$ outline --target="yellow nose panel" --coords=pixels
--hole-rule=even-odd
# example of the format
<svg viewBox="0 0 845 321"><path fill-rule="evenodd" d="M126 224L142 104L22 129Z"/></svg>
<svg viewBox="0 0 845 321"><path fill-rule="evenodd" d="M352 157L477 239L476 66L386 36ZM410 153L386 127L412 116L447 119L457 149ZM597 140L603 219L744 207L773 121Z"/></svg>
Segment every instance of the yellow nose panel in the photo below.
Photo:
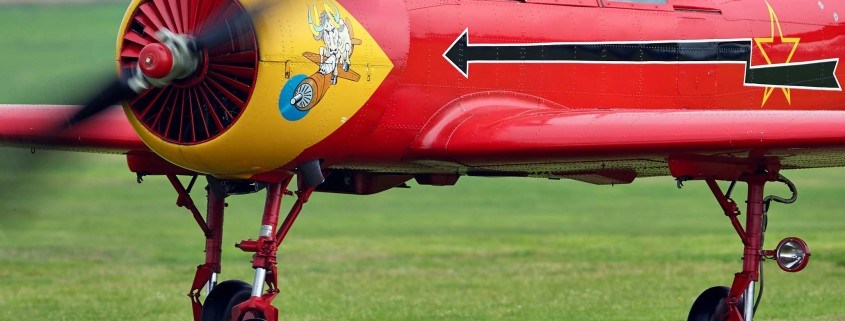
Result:
<svg viewBox="0 0 845 321"><path fill-rule="evenodd" d="M216 139L195 146L181 146L164 141L154 136L141 126L130 111L126 113L144 141L155 151L170 162L195 171L231 178L242 178L276 169L294 160L302 151L326 138L354 116L372 96L393 68L392 62L365 28L336 1L324 0L280 0L255 20L255 27L261 59L252 98L237 123ZM243 1L246 8L263 1Z"/></svg>

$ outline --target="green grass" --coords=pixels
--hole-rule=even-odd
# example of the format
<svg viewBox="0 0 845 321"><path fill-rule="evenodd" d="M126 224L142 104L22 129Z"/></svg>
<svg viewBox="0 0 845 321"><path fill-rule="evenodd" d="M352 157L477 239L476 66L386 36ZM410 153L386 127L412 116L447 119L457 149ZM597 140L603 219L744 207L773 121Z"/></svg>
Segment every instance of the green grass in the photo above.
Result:
<svg viewBox="0 0 845 321"><path fill-rule="evenodd" d="M280 252L283 294L279 301L286 320L683 320L692 301L701 290L714 284L727 284L740 265L740 243L702 183L693 183L678 191L670 179L645 179L632 186L600 187L573 182L532 179L466 179L453 188L415 187L368 197L316 194ZM186 293L195 265L202 261L202 238L187 212L172 205L175 199L163 178L151 178L139 186L118 156L90 156L30 175L35 182L54 182L4 191L18 198L5 204L6 211L21 211L0 227L0 321L23 315L55 320L106 320L128 316L145 320L188 320L189 312ZM768 246L784 236L803 236L815 250L810 266L803 273L785 274L770 262L760 320L843 320L845 315L841 291L845 283L845 223L839 211L845 204L837 183L845 178L845 172L832 169L791 173L803 193L796 205L772 207ZM263 195L230 198L224 245L256 235ZM249 256L225 247L224 278L250 279Z"/></svg>
<svg viewBox="0 0 845 321"><path fill-rule="evenodd" d="M79 103L108 77L114 74L115 45L117 30L129 1L125 4L76 5L0 5L0 72L0 103Z"/></svg>
<svg viewBox="0 0 845 321"><path fill-rule="evenodd" d="M741 245L704 184L692 182L679 191L670 178L643 179L630 186L596 186L570 181L464 178L453 188L415 186L366 197L316 194L280 250L283 292L277 302L287 320L682 320L699 291L716 284L728 284L740 265ZM39 153L32 157L25 150L4 150L0 158L0 320L190 320L187 292L196 265L203 259L201 234L186 211L175 207L175 196L165 179L155 177L138 186L121 156ZM785 274L768 261L766 290L758 320L845 320L845 222L843 218L845 169L787 172L798 185L802 196L796 205L772 207L767 247L786 236L806 238L814 253L810 264L803 273ZM86 63L69 63L62 75L101 69L99 59L111 60L113 36L123 5L0 7L0 58L13 64L0 63L0 102L57 102L40 94L37 86L49 86L55 58ZM229 198L224 245L224 279L251 279L249 256L229 245L256 235L263 198L262 194ZM31 30L20 35L21 25ZM771 191L785 193L779 186Z"/></svg>

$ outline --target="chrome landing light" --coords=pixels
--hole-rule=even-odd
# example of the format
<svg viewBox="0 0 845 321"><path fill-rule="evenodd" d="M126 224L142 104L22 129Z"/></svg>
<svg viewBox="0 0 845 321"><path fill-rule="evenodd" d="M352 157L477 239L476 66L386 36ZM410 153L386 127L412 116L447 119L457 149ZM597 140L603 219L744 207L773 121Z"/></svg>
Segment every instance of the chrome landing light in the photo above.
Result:
<svg viewBox="0 0 845 321"><path fill-rule="evenodd" d="M810 252L806 242L798 238L790 237L782 240L778 245L775 251L775 259L779 267L786 272L797 272L803 270L806 266L810 257Z"/></svg>

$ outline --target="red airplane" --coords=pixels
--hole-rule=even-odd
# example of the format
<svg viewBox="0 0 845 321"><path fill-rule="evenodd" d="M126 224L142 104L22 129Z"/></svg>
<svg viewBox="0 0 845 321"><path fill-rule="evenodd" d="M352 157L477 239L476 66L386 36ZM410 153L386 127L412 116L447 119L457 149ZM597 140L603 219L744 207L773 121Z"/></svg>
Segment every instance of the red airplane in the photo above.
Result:
<svg viewBox="0 0 845 321"><path fill-rule="evenodd" d="M120 76L82 108L9 106L0 108L0 142L4 145L126 154L131 171L139 176L166 175L179 195L179 204L191 212L206 236L206 260L198 269L190 292L195 320L278 320L278 310L270 304L279 292L275 252L314 191L369 195L402 185L410 179L429 185L453 185L462 175L567 178L595 184L627 184L639 177L672 176L679 184L705 181L744 245L742 269L729 287L707 288L693 304L687 320L753 320L763 260L773 258L784 271L801 271L811 255L803 240L788 237L771 250L762 247L770 202L792 203L797 191L781 170L845 165L845 101L837 63L845 53L844 2L759 0L736 1L676 0L429 0L407 1L345 0L290 0L272 4L243 0L133 0L118 32L116 63ZM237 247L254 255L255 278L251 284L231 280L218 283L225 197L266 189L267 197L258 240L243 240ZM208 178L208 210L204 219L188 193L200 175ZM737 182L748 184L744 226L740 221L740 206L730 198ZM785 183L793 193L791 197L767 196L763 187L769 183ZM280 203L286 194L296 199L292 209L279 225ZM199 293L205 286L211 292L202 305ZM726 192L720 188L719 181L731 182ZM191 177L187 188L177 176ZM120 102L123 111L107 108Z"/></svg>

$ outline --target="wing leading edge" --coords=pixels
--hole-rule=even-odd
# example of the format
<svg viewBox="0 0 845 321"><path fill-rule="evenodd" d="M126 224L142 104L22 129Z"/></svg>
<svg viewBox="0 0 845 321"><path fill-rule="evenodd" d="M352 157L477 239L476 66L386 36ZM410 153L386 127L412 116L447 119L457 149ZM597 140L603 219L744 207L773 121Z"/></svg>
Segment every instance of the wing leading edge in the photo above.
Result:
<svg viewBox="0 0 845 321"><path fill-rule="evenodd" d="M121 109L116 107L108 110L99 115L58 134L56 130L61 122L66 120L76 110L70 106L40 105L0 105L0 146L69 150L98 153L127 153L131 151L149 151L132 127Z"/></svg>

